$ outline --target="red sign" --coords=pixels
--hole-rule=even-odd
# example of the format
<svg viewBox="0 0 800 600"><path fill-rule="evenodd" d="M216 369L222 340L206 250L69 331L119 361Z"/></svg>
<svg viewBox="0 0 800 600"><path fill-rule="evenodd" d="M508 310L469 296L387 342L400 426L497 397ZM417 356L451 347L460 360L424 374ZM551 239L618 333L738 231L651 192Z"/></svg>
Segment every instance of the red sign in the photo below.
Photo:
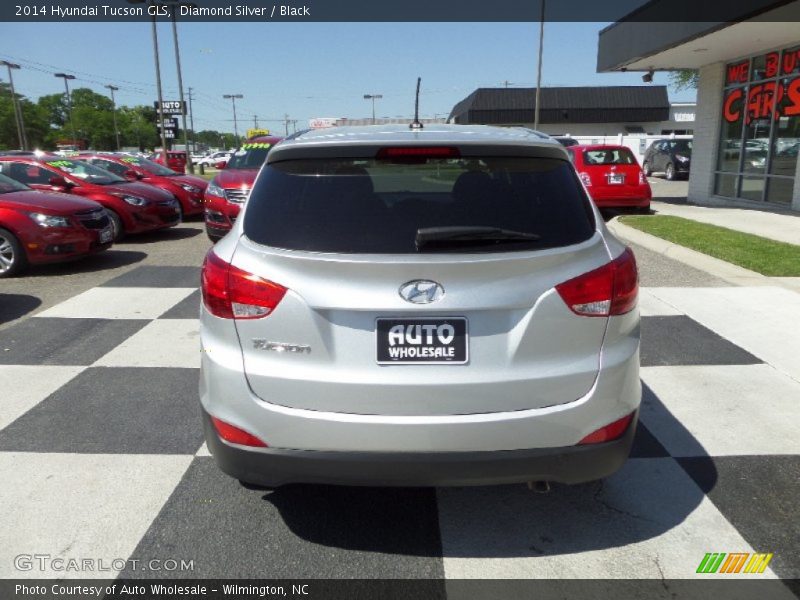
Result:
<svg viewBox="0 0 800 600"><path fill-rule="evenodd" d="M800 76L785 85L781 82L768 82L751 86L748 91L746 101L744 97L745 88L737 88L729 92L724 99L723 108L723 115L726 121L733 123L739 120L744 110L745 124L749 124L754 119L770 118L774 112L774 118L795 116L800 114ZM784 98L789 100L782 105Z"/></svg>
<svg viewBox="0 0 800 600"><path fill-rule="evenodd" d="M749 71L749 60L746 60L739 63L728 65L727 70L727 74L726 85L729 85L739 83L745 83L748 81Z"/></svg>

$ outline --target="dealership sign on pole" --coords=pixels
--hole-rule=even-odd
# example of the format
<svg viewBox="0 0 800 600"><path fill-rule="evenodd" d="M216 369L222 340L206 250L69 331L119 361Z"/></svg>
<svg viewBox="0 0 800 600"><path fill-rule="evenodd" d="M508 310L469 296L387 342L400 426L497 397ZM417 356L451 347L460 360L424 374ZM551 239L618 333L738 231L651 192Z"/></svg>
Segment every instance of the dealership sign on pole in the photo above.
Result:
<svg viewBox="0 0 800 600"><path fill-rule="evenodd" d="M186 114L186 101L182 102L178 100L164 100L161 104L161 114L165 116L170 115L182 115ZM154 101L154 107L158 112L158 102Z"/></svg>

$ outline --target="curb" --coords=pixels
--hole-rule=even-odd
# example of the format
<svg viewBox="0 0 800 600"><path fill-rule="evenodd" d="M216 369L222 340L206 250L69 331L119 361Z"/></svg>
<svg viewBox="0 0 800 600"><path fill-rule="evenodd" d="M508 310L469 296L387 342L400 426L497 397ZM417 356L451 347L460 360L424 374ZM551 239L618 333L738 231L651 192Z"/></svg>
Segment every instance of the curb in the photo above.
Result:
<svg viewBox="0 0 800 600"><path fill-rule="evenodd" d="M690 266L730 283L741 286L779 286L796 292L800 290L792 277L782 281L783 278L769 277L660 238L623 224L616 217L610 221L606 223L607 228L616 236L652 251Z"/></svg>

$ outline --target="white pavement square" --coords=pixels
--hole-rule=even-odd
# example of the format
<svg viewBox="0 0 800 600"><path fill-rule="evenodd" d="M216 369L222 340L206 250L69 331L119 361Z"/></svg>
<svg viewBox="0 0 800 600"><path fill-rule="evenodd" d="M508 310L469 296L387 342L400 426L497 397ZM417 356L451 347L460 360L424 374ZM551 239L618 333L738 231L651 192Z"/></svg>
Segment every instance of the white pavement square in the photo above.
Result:
<svg viewBox="0 0 800 600"><path fill-rule="evenodd" d="M199 321L189 319L159 319L150 323L97 361L94 366L119 367L159 367L200 368L200 360Z"/></svg>
<svg viewBox="0 0 800 600"><path fill-rule="evenodd" d="M16 419L35 406L81 372L86 367L74 366L38 366L0 365L0 431Z"/></svg>
<svg viewBox="0 0 800 600"><path fill-rule="evenodd" d="M800 314L800 294L782 288L766 287L677 288L649 288L649 292L725 338L800 382L800 326L797 321Z"/></svg>
<svg viewBox="0 0 800 600"><path fill-rule="evenodd" d="M37 317L85 318L105 319L156 319L192 293L197 288L173 288L97 287L80 294L38 314Z"/></svg>
<svg viewBox="0 0 800 600"><path fill-rule="evenodd" d="M797 433L800 420L800 384L766 364L728 366L689 366L645 367L640 370L643 382L652 389L662 404L643 401L640 418L673 457L711 455L709 456L800 454L800 438Z"/></svg>
<svg viewBox="0 0 800 600"><path fill-rule="evenodd" d="M751 547L674 460L665 459L632 459L618 472L603 482L570 488L561 487L545 495L533 493L524 486L472 488L445 488L437 490L445 576L449 578L555 578L602 579L653 578L680 579L697 577L696 568L709 548L723 548L738 552L753 552ZM762 576L775 577L772 572L766 573Z"/></svg>
<svg viewBox="0 0 800 600"><path fill-rule="evenodd" d="M108 565L115 559L128 559L192 461L192 456L51 454L47 453L0 453L0 512L3 516L0 528L0 578L44 578L48 577L91 578L116 576L116 572L39 570L19 571L15 569L14 557L22 552L48 554L53 558L92 558Z"/></svg>
<svg viewBox="0 0 800 600"><path fill-rule="evenodd" d="M684 314L666 302L658 298L651 292L649 288L640 288L639 298L638 303L641 316L676 316Z"/></svg>

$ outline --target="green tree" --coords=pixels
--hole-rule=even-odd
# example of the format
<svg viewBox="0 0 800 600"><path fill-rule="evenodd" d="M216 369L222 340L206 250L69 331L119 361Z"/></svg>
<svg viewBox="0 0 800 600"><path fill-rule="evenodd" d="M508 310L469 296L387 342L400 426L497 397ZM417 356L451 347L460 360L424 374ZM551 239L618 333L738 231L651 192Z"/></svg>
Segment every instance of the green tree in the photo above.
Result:
<svg viewBox="0 0 800 600"><path fill-rule="evenodd" d="M669 74L670 86L676 91L680 91L697 88L699 77L699 73L697 70L687 69L682 70L672 71Z"/></svg>
<svg viewBox="0 0 800 600"><path fill-rule="evenodd" d="M18 93L17 100L21 107L27 140L30 148L43 147L49 131L47 118L37 105ZM15 114L10 91L10 85L0 82L0 149L18 149L20 145L19 140Z"/></svg>

